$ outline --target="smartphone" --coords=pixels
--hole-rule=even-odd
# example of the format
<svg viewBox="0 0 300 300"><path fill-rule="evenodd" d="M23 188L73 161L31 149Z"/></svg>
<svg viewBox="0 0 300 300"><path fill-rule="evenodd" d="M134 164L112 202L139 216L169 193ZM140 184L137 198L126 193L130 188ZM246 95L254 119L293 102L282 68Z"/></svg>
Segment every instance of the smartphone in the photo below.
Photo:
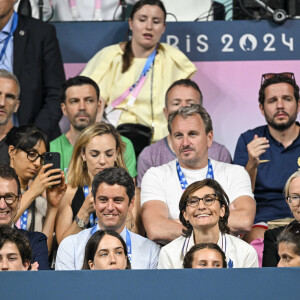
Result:
<svg viewBox="0 0 300 300"><path fill-rule="evenodd" d="M45 170L45 172L52 169L60 169L60 153L56 152L46 152L45 155L44 162L43 164L45 165L50 163L54 164L53 165ZM54 173L56 174L52 174L53 177L53 175L57 175L60 173Z"/></svg>

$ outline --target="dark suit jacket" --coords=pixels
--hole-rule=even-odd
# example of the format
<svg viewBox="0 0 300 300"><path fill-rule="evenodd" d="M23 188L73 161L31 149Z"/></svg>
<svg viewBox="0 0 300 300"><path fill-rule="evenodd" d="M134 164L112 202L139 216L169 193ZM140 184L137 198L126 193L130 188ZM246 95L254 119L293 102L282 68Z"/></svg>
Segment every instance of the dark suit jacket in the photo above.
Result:
<svg viewBox="0 0 300 300"><path fill-rule="evenodd" d="M35 19L19 15L18 25L14 33L13 60L13 67L14 73L20 81L21 91L20 98L21 102L17 113L20 125L33 124L39 127L52 139L60 135L58 123L62 114L60 106L60 99L59 95L61 86L65 79L65 77L62 60L55 29L52 25Z"/></svg>
<svg viewBox="0 0 300 300"><path fill-rule="evenodd" d="M19 229L15 227L18 230L23 234L26 235L30 242L32 249L32 260L31 264L37 261L39 264L39 270L50 270L49 262L48 257L47 238L45 234L38 232L32 232L25 230Z"/></svg>
<svg viewBox="0 0 300 300"><path fill-rule="evenodd" d="M282 226L277 228L266 230L264 236L264 245L263 258L262 267L277 267L277 265L280 260L280 258L278 254L277 239L277 238L282 231L286 228L286 226ZM296 223L298 221L293 221L288 225Z"/></svg>

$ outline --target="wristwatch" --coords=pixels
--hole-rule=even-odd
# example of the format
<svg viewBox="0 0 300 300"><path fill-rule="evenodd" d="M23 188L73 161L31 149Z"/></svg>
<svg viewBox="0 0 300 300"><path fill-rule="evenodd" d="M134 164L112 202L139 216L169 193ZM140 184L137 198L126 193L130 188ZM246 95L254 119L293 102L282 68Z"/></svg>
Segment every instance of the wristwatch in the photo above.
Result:
<svg viewBox="0 0 300 300"><path fill-rule="evenodd" d="M87 228L88 224L84 222L84 221L80 219L76 216L75 215L75 219L74 219L79 228L83 229Z"/></svg>

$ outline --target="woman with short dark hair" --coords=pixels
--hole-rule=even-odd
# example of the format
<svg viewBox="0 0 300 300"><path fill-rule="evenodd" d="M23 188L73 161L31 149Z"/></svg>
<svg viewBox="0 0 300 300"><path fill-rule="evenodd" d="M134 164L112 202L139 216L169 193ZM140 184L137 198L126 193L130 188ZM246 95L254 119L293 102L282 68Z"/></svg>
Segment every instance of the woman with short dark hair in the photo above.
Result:
<svg viewBox="0 0 300 300"><path fill-rule="evenodd" d="M21 203L15 221L21 229L32 231L39 231L43 233L47 236L47 240L48 250L51 250L55 220L59 204L65 193L66 189L66 185L64 179L64 173L59 169L49 169L51 164L43 165L45 154L49 149L49 143L46 134L34 125L25 125L18 127L13 127L7 135L6 142L8 145L8 151L10 158L10 166L14 168L18 176L23 194Z"/></svg>
<svg viewBox="0 0 300 300"><path fill-rule="evenodd" d="M165 269L177 269L183 267L183 259L187 252L191 249L193 245L201 243L211 243L218 244L226 256L227 260L228 268L241 268L258 267L258 261L257 254L254 248L245 242L229 234L228 220L229 214L229 200L227 195L218 182L212 179L206 179L204 180L195 182L187 187L180 200L179 206L180 214L179 218L184 227L182 236L176 239L161 249L159 260L158 268Z"/></svg>

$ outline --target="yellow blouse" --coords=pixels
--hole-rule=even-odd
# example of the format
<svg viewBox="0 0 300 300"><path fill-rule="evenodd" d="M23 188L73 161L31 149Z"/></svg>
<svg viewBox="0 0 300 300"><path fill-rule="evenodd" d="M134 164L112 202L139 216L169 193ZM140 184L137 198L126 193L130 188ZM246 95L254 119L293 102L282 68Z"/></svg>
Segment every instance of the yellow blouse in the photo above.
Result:
<svg viewBox="0 0 300 300"><path fill-rule="evenodd" d="M122 59L123 51L118 43L105 48L98 52L88 63L81 75L87 76L93 79L99 85L101 98L105 100L106 104L110 104L133 84L139 77L147 59L145 58L134 58L131 66L125 73L121 73L122 67ZM192 62L179 50L165 43L161 43L158 48L158 52L155 58L153 78L153 103L154 125L154 133L153 142L160 140L167 135L167 122L164 116L163 111L165 100L165 94L169 86L175 81L179 79L189 78L196 72L196 68ZM151 107L151 85L152 69L147 73L147 78L133 106L127 106L127 102L130 96L115 108L123 110L118 124L127 123L139 123L151 127L152 122Z"/></svg>

